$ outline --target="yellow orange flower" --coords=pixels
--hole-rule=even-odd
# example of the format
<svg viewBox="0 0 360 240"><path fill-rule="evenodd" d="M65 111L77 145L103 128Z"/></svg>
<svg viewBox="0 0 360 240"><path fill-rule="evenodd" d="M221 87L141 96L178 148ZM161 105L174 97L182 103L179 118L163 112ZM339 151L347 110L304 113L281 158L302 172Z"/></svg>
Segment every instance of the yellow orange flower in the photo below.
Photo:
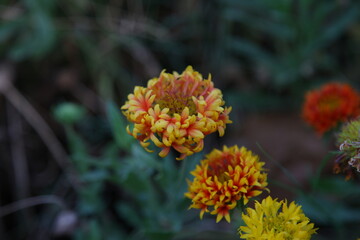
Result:
<svg viewBox="0 0 360 240"><path fill-rule="evenodd" d="M300 206L292 202L288 205L286 200L279 202L269 196L260 203L256 200L255 205L255 209L249 208L246 209L246 214L242 213L242 218L246 226L240 226L239 230L240 238L250 240L266 239L267 240L286 240L291 239L306 240L311 239L311 235L315 233L317 229L314 228L314 224L305 216Z"/></svg>
<svg viewBox="0 0 360 240"><path fill-rule="evenodd" d="M189 189L185 195L192 200L191 208L201 209L200 214L201 220L204 213L210 211L209 208L213 208L210 214L217 215L216 222L218 222L224 217L230 223L230 216L229 211L237 206L239 200L246 204L250 198L261 194L262 190L266 189L267 183L267 176L263 168L264 162L259 161L259 157L244 147L238 148L236 145L229 148L224 146L222 151L215 149L202 160L199 166L198 164L195 170L190 173L195 177L192 182L188 181Z"/></svg>
<svg viewBox="0 0 360 240"><path fill-rule="evenodd" d="M154 78L148 81L148 87L144 87L136 86L133 94L129 94L127 102L122 107L124 114L130 122L134 123L133 129L127 128L129 134L140 141L141 145L147 150L151 152L148 148L150 144L149 139L158 147L162 149L159 155L164 158L172 148L179 152L181 156L176 159L182 159L190 155L203 149L203 140L206 135L218 131L220 136L224 135L226 124L231 123L228 115L232 108L223 107L225 103L222 98L222 94L220 90L216 88L211 80L211 74L207 79L203 79L202 75L194 70L191 66L188 66L183 73L179 74L175 72L173 74L167 73L163 70L158 78Z"/></svg>
<svg viewBox="0 0 360 240"><path fill-rule="evenodd" d="M305 98L302 114L306 122L313 126L319 135L320 135L334 127L339 123L344 122L352 118L357 117L360 113L360 96L349 84L335 83L328 83L319 89L308 92Z"/></svg>

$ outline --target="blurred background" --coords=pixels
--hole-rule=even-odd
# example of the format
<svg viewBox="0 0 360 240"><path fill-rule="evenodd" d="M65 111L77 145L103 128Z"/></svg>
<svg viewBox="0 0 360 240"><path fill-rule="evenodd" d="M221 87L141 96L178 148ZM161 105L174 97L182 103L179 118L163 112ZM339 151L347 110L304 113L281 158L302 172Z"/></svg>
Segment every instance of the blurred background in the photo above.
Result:
<svg viewBox="0 0 360 240"><path fill-rule="evenodd" d="M347 82L360 91L360 2L353 0L185 0L181 1L143 0L62 0L0 0L0 239L239 239L236 229L240 220L229 226L225 223L215 224L212 216L200 221L195 210L185 210L190 203L182 197L187 185L180 182L182 192L173 199L172 185L180 164L170 157L159 160L156 154L147 154L124 130L126 123L120 111L121 106L136 85L146 86L148 80L159 75L162 70L182 72L189 64L206 77L211 73L215 86L222 90L227 106L234 107L229 117L234 122L226 128L225 137L219 138L215 133L206 138L204 150L195 157L199 160L215 147L243 145L260 155L268 169L271 194L275 197L295 200L302 205L307 216L320 228L314 239L355 239L360 236L360 187L358 179L345 181L344 176L332 174L333 156L327 152L336 150L332 134L322 139L301 119L301 109L306 91L331 81Z"/></svg>

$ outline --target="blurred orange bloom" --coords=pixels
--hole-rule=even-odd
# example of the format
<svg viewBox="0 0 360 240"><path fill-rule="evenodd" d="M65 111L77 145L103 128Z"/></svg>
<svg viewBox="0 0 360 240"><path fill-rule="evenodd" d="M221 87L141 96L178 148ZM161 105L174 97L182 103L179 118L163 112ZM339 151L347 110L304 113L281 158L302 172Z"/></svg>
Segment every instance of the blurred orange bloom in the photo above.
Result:
<svg viewBox="0 0 360 240"><path fill-rule="evenodd" d="M216 88L211 80L211 74L207 79L203 79L202 75L194 70L189 65L182 74L175 72L173 74L167 73L163 70L158 78L154 78L148 81L148 87L144 87L136 86L133 94L129 94L128 100L122 108L124 114L130 122L134 123L133 129L127 128L129 134L140 141L141 145L147 150L151 152L148 148L150 144L149 139L158 147L162 149L159 155L164 158L172 148L181 153L178 159L182 159L190 155L203 149L203 140L206 135L218 131L220 136L224 135L226 124L231 123L228 116L232 108L223 107L225 103L222 98L222 94L220 90Z"/></svg>
<svg viewBox="0 0 360 240"><path fill-rule="evenodd" d="M321 135L332 128L337 126L337 124L359 116L360 112L360 95L349 84L335 83L328 83L319 89L308 92L305 97L305 102L303 106L302 114L305 121L315 128L316 132Z"/></svg>
<svg viewBox="0 0 360 240"><path fill-rule="evenodd" d="M246 204L251 197L255 197L262 193L262 190L267 189L267 176L263 168L264 162L259 161L259 157L244 147L239 148L236 145L229 148L224 146L222 151L215 149L209 154L201 162L191 174L195 177L192 182L188 182L189 188L185 196L192 200L191 208L201 209L200 214L201 220L204 213L209 211L209 207L213 208L210 214L217 215L216 222L218 222L224 217L230 223L230 216L229 211L237 206L239 200Z"/></svg>

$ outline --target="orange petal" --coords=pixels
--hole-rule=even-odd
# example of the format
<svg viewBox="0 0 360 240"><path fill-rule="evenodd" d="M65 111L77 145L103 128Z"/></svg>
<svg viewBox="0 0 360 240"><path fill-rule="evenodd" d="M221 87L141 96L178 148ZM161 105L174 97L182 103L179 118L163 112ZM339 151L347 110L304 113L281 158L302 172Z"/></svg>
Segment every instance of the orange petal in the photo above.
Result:
<svg viewBox="0 0 360 240"><path fill-rule="evenodd" d="M170 150L170 147L169 147L162 148L162 151L160 151L159 156L162 157L166 157L168 154Z"/></svg>

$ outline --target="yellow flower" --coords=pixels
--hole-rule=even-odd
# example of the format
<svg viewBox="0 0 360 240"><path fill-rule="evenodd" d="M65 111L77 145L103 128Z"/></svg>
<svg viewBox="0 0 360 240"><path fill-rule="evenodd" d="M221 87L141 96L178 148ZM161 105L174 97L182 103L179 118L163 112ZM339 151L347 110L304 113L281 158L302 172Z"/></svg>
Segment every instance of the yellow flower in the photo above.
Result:
<svg viewBox="0 0 360 240"><path fill-rule="evenodd" d="M217 215L216 222L218 222L224 217L230 223L230 216L229 211L237 206L239 200L243 200L245 205L250 198L261 194L262 190L266 189L267 183L267 174L263 172L263 168L264 162L259 161L259 157L244 147L238 148L236 145L229 148L224 146L222 151L215 149L202 160L199 166L198 164L195 170L190 173L195 177L192 182L188 182L189 188L185 196L192 200L191 208L201 209L200 214L201 220L204 213L210 211L208 207L212 208L210 214Z"/></svg>
<svg viewBox="0 0 360 240"><path fill-rule="evenodd" d="M130 122L134 123L133 129L127 128L128 133L140 141L140 143L147 151L152 152L147 148L150 144L149 139L158 147L162 149L159 155L164 158L172 148L179 152L181 156L176 159L182 159L190 155L203 149L203 140L205 136L214 132L218 131L220 136L224 135L226 124L231 123L228 116L232 108L223 107L225 103L222 98L222 94L220 90L216 88L211 80L211 74L207 79L203 79L202 75L194 70L189 65L182 74L175 72L173 74L167 73L163 70L158 78L154 78L148 81L148 87L144 87L136 86L133 94L129 94L128 100L122 108L124 114Z"/></svg>
<svg viewBox="0 0 360 240"><path fill-rule="evenodd" d="M255 209L250 208L246 208L247 214L242 213L242 218L246 226L240 226L239 230L240 238L250 240L256 240L260 239L267 240L306 240L311 239L311 235L315 233L317 229L314 228L314 224L305 216L300 206L292 202L288 206L287 200L279 202L269 196L260 203L256 200L255 205Z"/></svg>

